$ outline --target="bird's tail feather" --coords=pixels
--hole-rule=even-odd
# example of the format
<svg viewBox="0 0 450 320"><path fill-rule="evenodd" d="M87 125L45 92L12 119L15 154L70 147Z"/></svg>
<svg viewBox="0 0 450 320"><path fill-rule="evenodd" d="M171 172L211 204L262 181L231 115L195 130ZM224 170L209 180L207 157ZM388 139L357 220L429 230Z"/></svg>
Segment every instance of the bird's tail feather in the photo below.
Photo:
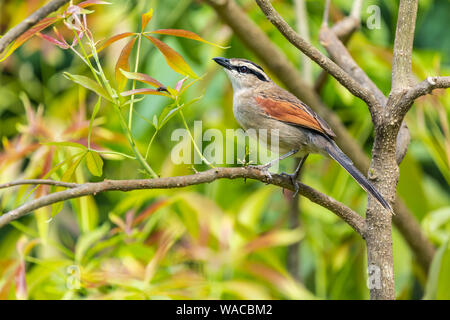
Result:
<svg viewBox="0 0 450 320"><path fill-rule="evenodd" d="M353 163L339 148L331 139L326 150L330 156L342 166L358 183L364 190L377 199L380 204L385 208L391 212L394 212L391 206L371 183L367 179L353 164Z"/></svg>

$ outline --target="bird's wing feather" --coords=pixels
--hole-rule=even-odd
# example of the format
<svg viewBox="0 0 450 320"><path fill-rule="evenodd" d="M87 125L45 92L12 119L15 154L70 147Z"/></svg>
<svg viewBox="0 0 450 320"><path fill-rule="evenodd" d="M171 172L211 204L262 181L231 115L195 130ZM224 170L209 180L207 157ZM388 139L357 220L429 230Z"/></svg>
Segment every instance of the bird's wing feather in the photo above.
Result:
<svg viewBox="0 0 450 320"><path fill-rule="evenodd" d="M290 99L284 99L278 96L272 96L265 94L258 94L255 99L257 103L263 110L270 117L280 121L314 130L324 134L331 138L336 136L326 122L322 119L312 110L306 105L296 98L288 97Z"/></svg>

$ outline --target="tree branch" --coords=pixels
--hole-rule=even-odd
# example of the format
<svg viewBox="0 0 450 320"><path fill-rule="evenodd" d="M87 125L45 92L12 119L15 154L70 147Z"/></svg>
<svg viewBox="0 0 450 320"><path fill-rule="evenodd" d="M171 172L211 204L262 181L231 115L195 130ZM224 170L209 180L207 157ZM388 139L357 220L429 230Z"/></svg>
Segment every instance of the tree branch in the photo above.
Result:
<svg viewBox="0 0 450 320"><path fill-rule="evenodd" d="M0 184L0 189L8 188L10 187L22 185L48 185L59 186L69 188L74 188L79 186L79 184L75 183L71 183L53 180L45 179L29 179L25 180L19 180L2 184Z"/></svg>
<svg viewBox="0 0 450 320"><path fill-rule="evenodd" d="M372 93L367 90L356 81L341 68L317 49L307 42L301 37L289 26L272 6L269 0L255 0L268 19L284 36L289 41L301 51L329 73L354 95L361 99L373 108L379 107L379 104Z"/></svg>
<svg viewBox="0 0 450 320"><path fill-rule="evenodd" d="M431 94L434 89L440 89L450 88L450 76L441 76L437 77L428 77L424 80L414 86L410 88L400 103L399 108L402 109L402 115L404 115L408 112L412 105L415 100L421 96L428 94Z"/></svg>
<svg viewBox="0 0 450 320"><path fill-rule="evenodd" d="M62 6L71 0L53 0L37 10L24 20L14 27L9 30L4 36L0 38L0 54L5 50L7 46L35 24L44 18L51 13L57 10Z"/></svg>
<svg viewBox="0 0 450 320"><path fill-rule="evenodd" d="M400 0L395 38L393 51L392 74L392 90L395 91L409 87L412 82L411 61L414 37L416 18L418 6L418 0Z"/></svg>
<svg viewBox="0 0 450 320"><path fill-rule="evenodd" d="M70 189L54 193L38 198L27 203L0 216L0 228L8 223L21 217L39 208L47 206L57 202L63 201L88 195L95 195L101 192L110 191L127 191L143 189L163 189L178 188L212 182L219 179L234 179L241 178L252 179L271 184L290 190L295 190L290 178L277 174L273 174L270 180L266 173L256 168L248 167L224 168L216 168L191 175L172 177L151 179L133 180L106 180L102 182L78 184L72 184ZM304 184L298 182L299 193L314 202L330 210L340 217L346 222L359 234L364 238L365 230L365 221L362 217L343 204L332 198ZM37 183L42 184L51 182L48 180L33 180L33 183ZM11 185L18 185L18 183L11 183ZM21 185L25 182L21 180Z"/></svg>

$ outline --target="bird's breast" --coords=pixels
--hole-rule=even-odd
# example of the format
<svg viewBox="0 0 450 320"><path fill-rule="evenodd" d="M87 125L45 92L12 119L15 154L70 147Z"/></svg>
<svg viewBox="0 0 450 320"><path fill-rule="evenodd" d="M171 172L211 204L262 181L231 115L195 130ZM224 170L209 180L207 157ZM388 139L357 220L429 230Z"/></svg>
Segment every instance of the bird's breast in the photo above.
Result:
<svg viewBox="0 0 450 320"><path fill-rule="evenodd" d="M309 145L310 138L309 131L283 122L270 117L263 110L257 103L251 92L242 91L234 94L233 101L233 112L236 119L242 128L246 130L253 129L260 140L263 132L267 138L266 142L271 144L271 149L281 154L285 153L293 149L302 149L307 153L316 151L314 147Z"/></svg>

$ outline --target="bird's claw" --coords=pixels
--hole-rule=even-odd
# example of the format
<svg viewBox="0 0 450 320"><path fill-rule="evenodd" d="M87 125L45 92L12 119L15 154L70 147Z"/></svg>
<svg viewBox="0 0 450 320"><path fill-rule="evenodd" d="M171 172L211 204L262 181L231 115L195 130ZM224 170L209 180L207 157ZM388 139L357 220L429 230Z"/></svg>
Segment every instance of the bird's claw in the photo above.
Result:
<svg viewBox="0 0 450 320"><path fill-rule="evenodd" d="M299 186L297 180L297 176L294 172L294 174L289 174L285 172L283 172L279 175L286 177L288 177L293 185L295 189L295 191L293 195L294 199L298 194L299 190Z"/></svg>
<svg viewBox="0 0 450 320"><path fill-rule="evenodd" d="M272 180L272 176L270 172L269 173L269 168L273 165L270 163L262 165L249 165L249 167L260 170L261 171L266 175L267 180L267 184L269 184Z"/></svg>

